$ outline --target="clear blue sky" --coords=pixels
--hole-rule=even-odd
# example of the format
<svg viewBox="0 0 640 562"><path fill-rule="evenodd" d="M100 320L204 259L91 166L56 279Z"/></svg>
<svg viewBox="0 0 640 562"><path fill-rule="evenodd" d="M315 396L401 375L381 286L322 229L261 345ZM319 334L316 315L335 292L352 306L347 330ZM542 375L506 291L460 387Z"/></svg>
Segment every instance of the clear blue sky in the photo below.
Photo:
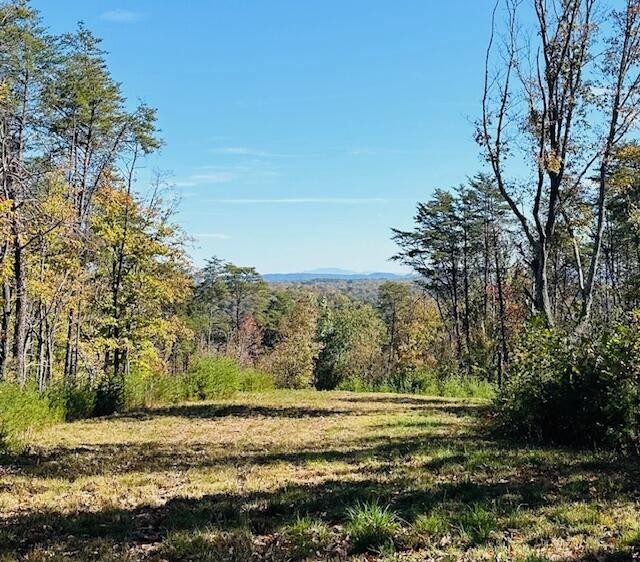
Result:
<svg viewBox="0 0 640 562"><path fill-rule="evenodd" d="M70 31L80 19L103 40L111 70L132 102L139 98L157 108L164 148L146 165L171 172L182 199L178 221L196 240L191 251L196 264L214 254L242 265L255 265L262 273L336 267L363 271L399 269L387 260L396 248L389 239L390 227L409 227L417 201L426 199L434 188L457 185L482 167L473 138L472 122L479 114L484 52L489 31L492 0L177 0L35 0L32 4L42 12L45 23L53 32Z"/></svg>

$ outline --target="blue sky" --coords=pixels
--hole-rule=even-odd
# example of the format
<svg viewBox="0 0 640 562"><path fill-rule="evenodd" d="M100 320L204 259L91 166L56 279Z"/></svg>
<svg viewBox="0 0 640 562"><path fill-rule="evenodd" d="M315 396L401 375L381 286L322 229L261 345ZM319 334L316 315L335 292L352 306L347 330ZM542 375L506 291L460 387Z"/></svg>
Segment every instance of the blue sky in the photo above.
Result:
<svg viewBox="0 0 640 562"><path fill-rule="evenodd" d="M489 31L492 0L191 0L175 1L35 0L32 4L42 12L45 23L53 32L70 31L80 19L102 39L111 70L130 100L142 99L158 109L159 125L165 145L145 166L170 171L181 200L179 222L196 241L190 251L197 264L213 254L242 265L254 265L263 273L339 267L361 271L397 271L399 266L387 261L396 249L389 239L391 227L410 227L416 202L427 198L434 188L456 186L481 168L471 122L479 115L484 53Z"/></svg>

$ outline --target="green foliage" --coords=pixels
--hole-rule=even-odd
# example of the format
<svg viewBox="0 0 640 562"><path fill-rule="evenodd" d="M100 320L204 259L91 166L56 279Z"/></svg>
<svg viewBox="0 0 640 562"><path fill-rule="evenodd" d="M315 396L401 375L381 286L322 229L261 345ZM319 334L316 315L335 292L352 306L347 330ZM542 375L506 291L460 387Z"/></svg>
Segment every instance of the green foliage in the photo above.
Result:
<svg viewBox="0 0 640 562"><path fill-rule="evenodd" d="M284 533L289 549L289 555L294 559L304 559L321 550L326 544L330 536L329 530L325 524L318 520L308 517L302 517L298 516L295 521L285 528Z"/></svg>
<svg viewBox="0 0 640 562"><path fill-rule="evenodd" d="M123 410L125 397L124 392L124 376L114 375L110 376L102 376L95 386L95 402L93 416L103 416L110 415Z"/></svg>
<svg viewBox="0 0 640 562"><path fill-rule="evenodd" d="M416 533L429 536L445 533L449 527L449 523L447 519L441 515L433 513L428 515L419 515L415 520L413 526Z"/></svg>
<svg viewBox="0 0 640 562"><path fill-rule="evenodd" d="M58 383L52 386L48 393L49 400L53 409L61 412L65 421L71 421L88 418L94 415L96 400L96 391L90 384L83 382L78 382L74 384L66 384Z"/></svg>
<svg viewBox="0 0 640 562"><path fill-rule="evenodd" d="M510 378L495 401L498 428L504 432L516 434L529 439L567 444L592 446L603 445L629 451L638 451L640 447L640 354L640 336L636 320L625 326L621 325L591 341L585 340L574 342L536 321L526 331L519 345L510 369Z"/></svg>
<svg viewBox="0 0 640 562"><path fill-rule="evenodd" d="M383 373L383 363L382 350L385 334L384 325L375 308L368 304L353 301L343 296L332 306L324 302L318 325L319 339L323 345L316 364L316 387L325 390L336 388L342 381L359 378L367 385L374 385L380 383Z"/></svg>
<svg viewBox="0 0 640 562"><path fill-rule="evenodd" d="M194 361L192 366L182 380L183 387L181 393L182 397L188 400L202 400L229 396L239 391L256 391L267 390L274 387L272 378L265 374L252 369L240 366L237 362L229 358L213 356L202 356Z"/></svg>
<svg viewBox="0 0 640 562"><path fill-rule="evenodd" d="M124 406L125 410L130 410L150 407L158 404L177 403L181 398L181 379L176 376L164 374L149 373L142 370L135 370L125 377L124 398Z"/></svg>
<svg viewBox="0 0 640 562"><path fill-rule="evenodd" d="M39 392L37 388L30 386L22 388L12 383L2 382L0 386L0 451L19 446L21 433L30 429L34 429L61 420L63 416L61 409L52 405L47 397Z"/></svg>
<svg viewBox="0 0 640 562"><path fill-rule="evenodd" d="M239 390L242 392L261 392L271 390L275 387L273 376L268 373L258 370L250 368L243 368L239 374Z"/></svg>
<svg viewBox="0 0 640 562"><path fill-rule="evenodd" d="M471 377L459 376L446 379L441 383L441 396L455 398L467 398L490 399L495 396L496 389L495 385L485 380Z"/></svg>
<svg viewBox="0 0 640 562"><path fill-rule="evenodd" d="M498 521L495 514L478 504L475 504L462 513L459 518L456 526L460 534L467 540L473 544L480 544L488 541L496 530L498 526Z"/></svg>
<svg viewBox="0 0 640 562"><path fill-rule="evenodd" d="M64 421L71 421L93 417L109 415L123 410L124 405L123 398L123 381L112 377L102 377L96 384L85 381L80 381L66 384L58 383L52 386L47 394L50 405L53 409L61 412Z"/></svg>
<svg viewBox="0 0 640 562"><path fill-rule="evenodd" d="M427 370L420 370L398 374L394 373L380 383L376 384L371 384L359 378L350 378L342 382L338 388L342 390L356 392L388 392L457 398L491 399L495 396L496 388L492 383L474 378L455 375L440 380L434 372Z"/></svg>
<svg viewBox="0 0 640 562"><path fill-rule="evenodd" d="M625 546L640 547L640 526L630 530L623 535L621 541Z"/></svg>
<svg viewBox="0 0 640 562"><path fill-rule="evenodd" d="M393 539L400 529L398 517L390 510L389 506L382 507L376 500L359 503L347 510L348 523L347 527L354 547L357 551L374 550L393 543Z"/></svg>
<svg viewBox="0 0 640 562"><path fill-rule="evenodd" d="M321 347L316 340L317 310L317 302L313 295L305 294L299 296L288 311L282 315L278 324L278 340L266 361L267 368L274 376L276 385L281 388L307 388L312 385L314 364Z"/></svg>

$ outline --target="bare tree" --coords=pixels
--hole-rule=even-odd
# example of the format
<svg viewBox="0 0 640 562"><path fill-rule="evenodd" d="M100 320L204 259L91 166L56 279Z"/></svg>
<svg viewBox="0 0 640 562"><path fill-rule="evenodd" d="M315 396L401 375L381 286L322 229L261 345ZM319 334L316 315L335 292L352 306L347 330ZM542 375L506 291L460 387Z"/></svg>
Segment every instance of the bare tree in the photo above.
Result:
<svg viewBox="0 0 640 562"><path fill-rule="evenodd" d="M520 225L525 242L525 255L532 274L531 300L535 310L544 315L549 325L557 323L549 287L549 256L560 231L568 233L572 240L575 295L572 302L578 303L569 319L582 330L588 326L597 278L608 195L607 178L612 154L637 121L640 98L640 0L626 0L624 10L604 14L597 0L498 0L493 13L491 35L487 51L482 106L476 137L492 170L499 190ZM496 19L502 6L506 14L506 31L499 35L496 30ZM533 29L520 23L531 19L534 23Z"/></svg>

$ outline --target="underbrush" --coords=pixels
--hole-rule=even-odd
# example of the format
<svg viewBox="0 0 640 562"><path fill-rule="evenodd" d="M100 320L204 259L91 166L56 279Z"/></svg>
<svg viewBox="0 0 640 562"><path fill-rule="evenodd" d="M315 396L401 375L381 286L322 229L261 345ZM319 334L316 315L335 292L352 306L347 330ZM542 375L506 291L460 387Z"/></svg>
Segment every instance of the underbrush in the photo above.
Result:
<svg viewBox="0 0 640 562"><path fill-rule="evenodd" d="M40 393L36 387L29 386L24 388L12 383L4 382L0 384L0 450L11 448L18 444L18 438L21 433L29 429L34 429L63 419L63 412L60 408L53 406L47 396Z"/></svg>
<svg viewBox="0 0 640 562"><path fill-rule="evenodd" d="M409 373L395 374L382 383L370 384L360 379L349 379L339 384L339 390L358 392L380 392L410 394L456 398L492 399L495 395L496 391L495 385L487 381L460 375L453 375L445 377L439 377L431 371L418 371Z"/></svg>
<svg viewBox="0 0 640 562"><path fill-rule="evenodd" d="M534 441L577 446L614 448L624 452L640 453L640 334L637 320L587 340L575 341L537 322L532 324L522 338L510 366L508 381L495 400L496 428L506 434L516 435Z"/></svg>
<svg viewBox="0 0 640 562"><path fill-rule="evenodd" d="M197 359L181 380L180 399L193 400L203 400L211 398L230 396L239 391L262 391L274 388L273 378L269 375L258 371L254 369L241 366L231 359L208 356Z"/></svg>
<svg viewBox="0 0 640 562"><path fill-rule="evenodd" d="M167 375L138 371L133 372L124 377L102 377L93 381L81 379L70 383L55 382L46 392L41 392L34 386L21 387L17 384L6 382L0 383L0 450L14 448L20 443L20 435L28 430L61 421L71 421L108 415L122 411L127 411L183 401L203 400L227 397L242 391L262 391L274 388L273 379L270 375L242 366L227 358L211 356L198 358L184 375Z"/></svg>

